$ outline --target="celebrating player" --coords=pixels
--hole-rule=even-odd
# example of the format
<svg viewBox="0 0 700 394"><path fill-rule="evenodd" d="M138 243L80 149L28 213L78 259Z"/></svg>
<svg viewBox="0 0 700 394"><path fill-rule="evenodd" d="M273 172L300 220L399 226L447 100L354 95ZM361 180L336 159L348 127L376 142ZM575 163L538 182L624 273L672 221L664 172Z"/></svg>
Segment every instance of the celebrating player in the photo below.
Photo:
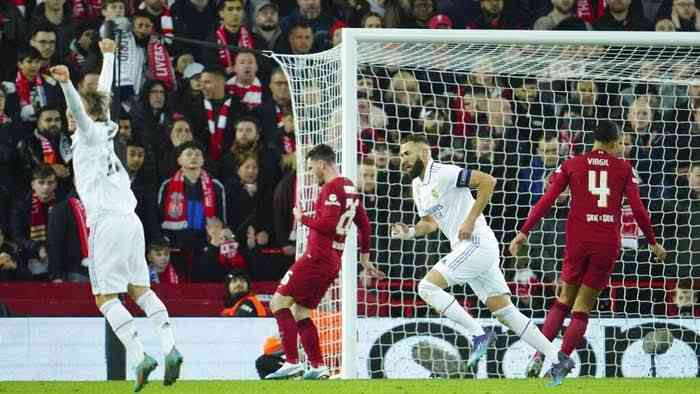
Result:
<svg viewBox="0 0 700 394"><path fill-rule="evenodd" d="M73 157L76 189L85 207L87 223L90 231L89 246L89 271L92 289L97 305L128 352L131 360L135 361L135 391L140 391L148 381L148 376L157 366L157 362L144 352L143 346L136 331L132 316L119 300L118 295L127 292L153 323L160 338L166 365L164 384L169 386L178 379L183 358L175 347L174 337L168 313L163 303L150 288L149 273L146 261L143 226L135 213L136 199L132 192L128 173L114 152L113 140L119 128L109 117L109 94L112 82L115 43L111 40L103 40L99 43L104 59L97 92L85 92L81 98L71 82L68 67L56 66L50 69L52 77L59 82L66 98L69 118L77 122L77 130L73 135Z"/></svg>
<svg viewBox="0 0 700 394"><path fill-rule="evenodd" d="M323 362L317 329L311 318L311 311L316 308L339 272L346 234L353 220L358 227L360 248L360 262L369 277L381 278L385 275L369 262L370 228L369 220L361 203L362 197L358 194L352 181L340 176L335 161L335 153L329 145L320 144L311 149L307 155L307 168L316 178L321 188L315 204L315 215L304 214L298 207L293 210L297 222L309 227L306 250L303 256L287 271L270 303L270 307L277 321L286 357L286 361L280 369L266 377L266 379L286 379L303 375L304 379L323 379L329 377L329 371ZM299 359L297 344L298 334L310 364L309 370L305 373Z"/></svg>
<svg viewBox="0 0 700 394"><path fill-rule="evenodd" d="M468 368L473 368L496 337L493 331L485 332L475 319L444 289L449 286L467 283L498 320L515 332L526 342L548 356L557 359L557 349L543 335L532 321L517 310L510 300L510 292L499 266L500 249L495 235L487 224L482 212L490 199L496 182L494 178L487 174L433 161L430 155L430 146L425 136L411 135L400 148L401 170L412 179L412 195L421 219L416 225L410 227L402 223L392 225L391 236L400 239L408 239L428 234L440 229L450 242L452 251L438 262L419 283L418 290L420 297L437 311L467 329L472 343L472 349L468 361ZM472 196L469 187L478 189L476 200Z"/></svg>
<svg viewBox="0 0 700 394"><path fill-rule="evenodd" d="M566 226L566 252L562 269L563 287L557 300L548 313L543 328L544 334L550 341L557 335L568 312L572 312L571 322L565 332L560 354L569 355L580 342L586 330L589 315L601 291L607 286L609 277L620 254L621 238L620 233L623 196L627 197L635 218L649 243L651 249L659 263L665 259L666 251L656 241L649 216L640 199L637 176L629 163L619 158L623 148L623 139L618 127L615 123L603 119L594 130L594 146L591 152L565 161L553 174L547 192L532 209L524 225L509 246L511 255L515 256L525 241L528 233L549 210L556 199L567 187L571 187L571 206ZM558 384L574 366L573 362L568 361L552 367L551 372L554 385ZM528 376L538 376L542 367L542 356L536 352L527 369Z"/></svg>

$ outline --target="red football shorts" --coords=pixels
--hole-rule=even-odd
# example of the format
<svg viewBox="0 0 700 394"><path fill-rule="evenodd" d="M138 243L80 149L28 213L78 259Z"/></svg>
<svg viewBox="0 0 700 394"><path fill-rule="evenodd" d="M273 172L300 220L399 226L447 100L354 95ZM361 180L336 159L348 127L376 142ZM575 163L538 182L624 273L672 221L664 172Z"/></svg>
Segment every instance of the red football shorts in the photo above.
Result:
<svg viewBox="0 0 700 394"><path fill-rule="evenodd" d="M281 281L276 291L282 295L294 298L295 302L303 306L314 310L318 305L330 286L337 277L340 266L340 262L335 263L304 255L295 262L289 269Z"/></svg>
<svg viewBox="0 0 700 394"><path fill-rule="evenodd" d="M620 255L620 247L616 245L609 245L597 243L580 242L576 243L567 244L565 256L562 269L562 278L566 283L576 285L585 285L594 289L603 290L608 284L610 276Z"/></svg>

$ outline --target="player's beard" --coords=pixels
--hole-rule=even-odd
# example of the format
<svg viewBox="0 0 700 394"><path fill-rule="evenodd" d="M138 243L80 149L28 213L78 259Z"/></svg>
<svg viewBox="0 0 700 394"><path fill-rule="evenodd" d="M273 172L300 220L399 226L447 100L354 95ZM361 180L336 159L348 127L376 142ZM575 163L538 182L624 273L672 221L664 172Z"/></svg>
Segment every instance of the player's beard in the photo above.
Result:
<svg viewBox="0 0 700 394"><path fill-rule="evenodd" d="M410 175L410 178L413 179L421 176L422 175L425 168L425 163L419 158L418 157L413 165Z"/></svg>

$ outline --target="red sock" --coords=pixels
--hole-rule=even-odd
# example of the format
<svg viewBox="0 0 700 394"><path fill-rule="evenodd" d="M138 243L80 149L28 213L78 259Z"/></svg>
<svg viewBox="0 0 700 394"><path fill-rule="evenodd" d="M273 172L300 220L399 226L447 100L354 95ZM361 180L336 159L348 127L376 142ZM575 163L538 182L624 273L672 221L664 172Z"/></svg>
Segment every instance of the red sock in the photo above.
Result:
<svg viewBox="0 0 700 394"><path fill-rule="evenodd" d="M562 326L564 320L570 311L571 307L557 301L551 306L551 308L547 314L542 330L543 335L549 340L552 341L556 337L560 330Z"/></svg>
<svg viewBox="0 0 700 394"><path fill-rule="evenodd" d="M306 353L311 366L315 368L322 366L324 364L319 342L319 338L316 326L310 318L306 318L296 322L303 347Z"/></svg>
<svg viewBox="0 0 700 394"><path fill-rule="evenodd" d="M563 339L563 343L560 350L567 355L570 355L573 350L579 345L586 331L588 320L588 313L584 312L573 312L571 321L565 332Z"/></svg>
<svg viewBox="0 0 700 394"><path fill-rule="evenodd" d="M287 362L294 364L298 363L299 359L297 341L298 332L296 323L290 309L282 309L273 314L277 322L279 331Z"/></svg>

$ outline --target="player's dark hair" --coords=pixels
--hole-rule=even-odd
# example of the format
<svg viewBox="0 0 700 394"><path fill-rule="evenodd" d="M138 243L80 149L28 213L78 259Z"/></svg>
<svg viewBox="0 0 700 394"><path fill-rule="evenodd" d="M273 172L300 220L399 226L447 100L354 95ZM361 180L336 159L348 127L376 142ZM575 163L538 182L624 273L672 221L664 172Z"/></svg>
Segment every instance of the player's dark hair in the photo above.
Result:
<svg viewBox="0 0 700 394"><path fill-rule="evenodd" d="M336 155L333 149L329 145L323 144L318 144L309 151L306 156L307 160L313 160L315 161L320 160L330 164L336 164Z"/></svg>
<svg viewBox="0 0 700 394"><path fill-rule="evenodd" d="M184 151L188 149L194 149L198 150L204 154L205 151L203 147L198 143L194 141L187 141L178 146L176 152L176 158L179 158Z"/></svg>
<svg viewBox="0 0 700 394"><path fill-rule="evenodd" d="M617 124L611 121L607 120L600 120L597 125L593 132L594 140L606 144L608 144L617 140L620 134L620 130Z"/></svg>
<svg viewBox="0 0 700 394"><path fill-rule="evenodd" d="M427 138L424 134L413 133L413 134L408 135L402 142L402 144L411 143L418 144L422 144L430 146L430 144Z"/></svg>
<svg viewBox="0 0 700 394"><path fill-rule="evenodd" d="M32 171L32 180L43 179L45 179L55 175L55 173L52 167L46 164L42 164L38 166Z"/></svg>

